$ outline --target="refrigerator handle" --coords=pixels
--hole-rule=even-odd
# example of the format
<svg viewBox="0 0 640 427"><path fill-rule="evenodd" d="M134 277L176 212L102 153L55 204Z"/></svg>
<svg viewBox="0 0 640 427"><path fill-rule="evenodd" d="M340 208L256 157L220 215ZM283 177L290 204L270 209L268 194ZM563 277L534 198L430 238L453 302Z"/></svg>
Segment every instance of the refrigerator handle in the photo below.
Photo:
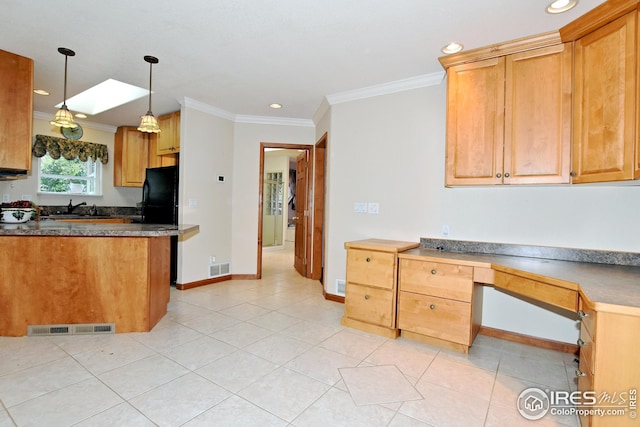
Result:
<svg viewBox="0 0 640 427"><path fill-rule="evenodd" d="M149 188L149 183L147 179L144 180L142 191L142 208L141 212L142 216L142 221L144 224L145 220L145 210L148 198Z"/></svg>

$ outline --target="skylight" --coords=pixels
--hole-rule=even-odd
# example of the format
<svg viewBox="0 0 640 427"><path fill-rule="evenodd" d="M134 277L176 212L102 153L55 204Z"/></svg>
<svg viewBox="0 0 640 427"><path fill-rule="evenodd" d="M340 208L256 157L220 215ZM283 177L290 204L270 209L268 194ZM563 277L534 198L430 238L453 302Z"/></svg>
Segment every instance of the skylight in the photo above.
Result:
<svg viewBox="0 0 640 427"><path fill-rule="evenodd" d="M90 115L95 115L127 103L145 96L148 94L148 89L141 88L112 79L109 79L74 96L66 101L69 110L80 112ZM62 102L55 107L61 107Z"/></svg>

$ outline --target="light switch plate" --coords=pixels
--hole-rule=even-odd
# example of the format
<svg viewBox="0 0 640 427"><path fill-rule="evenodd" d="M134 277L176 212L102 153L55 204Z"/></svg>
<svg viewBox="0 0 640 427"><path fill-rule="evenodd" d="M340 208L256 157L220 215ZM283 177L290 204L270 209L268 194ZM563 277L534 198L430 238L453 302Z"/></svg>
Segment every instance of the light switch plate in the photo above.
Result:
<svg viewBox="0 0 640 427"><path fill-rule="evenodd" d="M359 213L366 213L367 211L367 204L365 203L359 202L355 202L354 205L354 212Z"/></svg>
<svg viewBox="0 0 640 427"><path fill-rule="evenodd" d="M197 208L198 206L198 200L196 199L190 199L192 198L188 199L188 207L191 208Z"/></svg>
<svg viewBox="0 0 640 427"><path fill-rule="evenodd" d="M373 203L368 203L367 208L367 212L370 214L378 214L379 212L379 203L375 202Z"/></svg>
<svg viewBox="0 0 640 427"><path fill-rule="evenodd" d="M10 201L10 195L8 194L3 194L2 198L2 202L5 203L9 203Z"/></svg>

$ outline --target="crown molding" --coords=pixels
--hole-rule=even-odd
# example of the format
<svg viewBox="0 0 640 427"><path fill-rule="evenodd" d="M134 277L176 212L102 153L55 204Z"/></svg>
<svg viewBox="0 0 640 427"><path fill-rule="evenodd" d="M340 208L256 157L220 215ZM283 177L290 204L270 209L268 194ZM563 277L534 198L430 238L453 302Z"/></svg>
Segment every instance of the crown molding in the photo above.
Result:
<svg viewBox="0 0 640 427"><path fill-rule="evenodd" d="M283 118L264 116L241 115L237 115L235 121L239 123L264 124L273 125L298 126L303 127L313 127L315 126L314 122L310 119Z"/></svg>
<svg viewBox="0 0 640 427"><path fill-rule="evenodd" d="M117 127L83 120L80 124L84 128L92 129L111 133L115 133L117 131ZM50 114L37 111L34 111L33 114L34 119L37 119L49 121L52 119L52 115Z"/></svg>
<svg viewBox="0 0 640 427"><path fill-rule="evenodd" d="M445 71L432 73L386 83L338 93L326 96L327 101L330 105L383 95L395 93L408 90L431 86L440 84L445 78Z"/></svg>
<svg viewBox="0 0 640 427"><path fill-rule="evenodd" d="M236 115L220 108L214 107L210 105L197 100L190 98L186 97L178 102L183 106L195 109L199 111L207 113L231 121L235 121Z"/></svg>
<svg viewBox="0 0 640 427"><path fill-rule="evenodd" d="M331 106L328 101L326 97L324 97L321 102L313 116L313 123L316 124L320 122L324 116L330 109Z"/></svg>

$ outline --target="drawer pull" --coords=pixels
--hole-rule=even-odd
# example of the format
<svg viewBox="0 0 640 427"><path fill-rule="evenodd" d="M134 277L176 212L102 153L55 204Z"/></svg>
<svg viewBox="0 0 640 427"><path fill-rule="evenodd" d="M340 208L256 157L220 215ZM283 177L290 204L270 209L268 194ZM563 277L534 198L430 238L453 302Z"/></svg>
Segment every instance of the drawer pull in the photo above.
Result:
<svg viewBox="0 0 640 427"><path fill-rule="evenodd" d="M432 304L428 307L432 310L433 310L437 307L433 304Z"/></svg>
<svg viewBox="0 0 640 427"><path fill-rule="evenodd" d="M578 313L578 317L582 319L590 316L589 315L589 314L583 311L584 310L579 310Z"/></svg>
<svg viewBox="0 0 640 427"><path fill-rule="evenodd" d="M581 377L586 375L587 374L583 372L578 369L576 369L575 372L576 377Z"/></svg>
<svg viewBox="0 0 640 427"><path fill-rule="evenodd" d="M431 272L431 274L435 275L436 273L437 275L437 270L436 269L432 269Z"/></svg>
<svg viewBox="0 0 640 427"><path fill-rule="evenodd" d="M365 295L364 298L366 300L367 300L371 297L369 295Z"/></svg>
<svg viewBox="0 0 640 427"><path fill-rule="evenodd" d="M366 260L366 261L368 264L371 260L371 258L367 257Z"/></svg>
<svg viewBox="0 0 640 427"><path fill-rule="evenodd" d="M577 341L577 345L581 347L585 345L585 343L582 339L578 339Z"/></svg>

